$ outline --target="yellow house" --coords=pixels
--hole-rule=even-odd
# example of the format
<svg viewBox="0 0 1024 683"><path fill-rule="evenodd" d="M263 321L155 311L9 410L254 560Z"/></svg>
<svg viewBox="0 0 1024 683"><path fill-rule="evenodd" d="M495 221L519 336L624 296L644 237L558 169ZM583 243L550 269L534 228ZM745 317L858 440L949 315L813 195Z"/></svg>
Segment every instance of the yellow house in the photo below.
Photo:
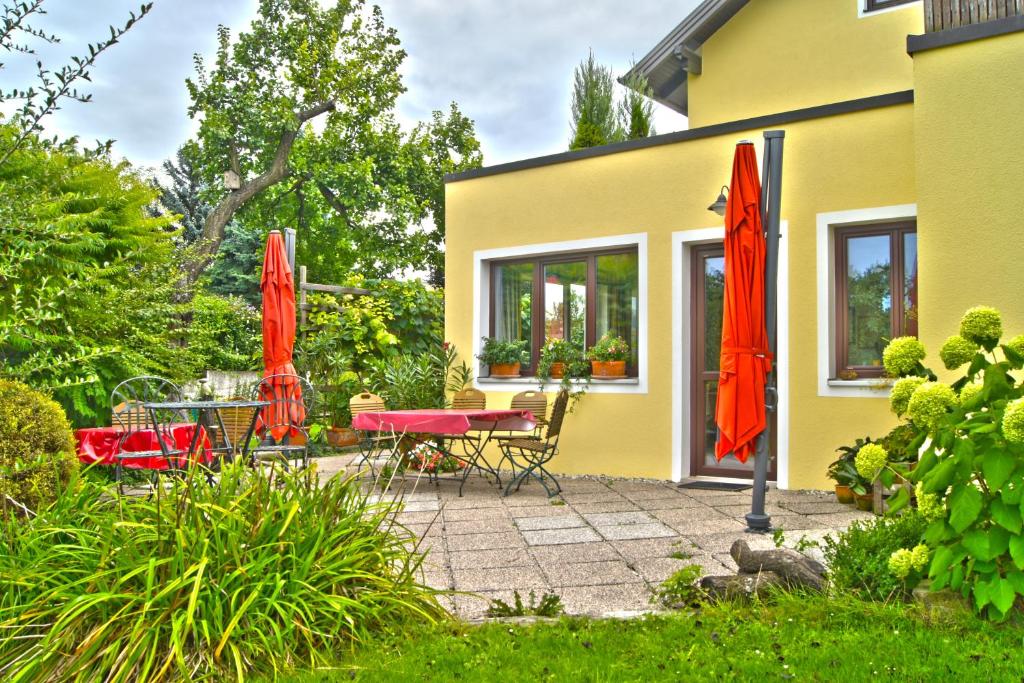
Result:
<svg viewBox="0 0 1024 683"><path fill-rule="evenodd" d="M656 100L689 116L689 130L470 171L447 178L446 336L475 361L483 337L525 340L530 348L523 375L534 372L542 340L553 335L590 346L607 331L627 338L633 349L627 379L594 381L563 429L560 453L550 464L555 472L665 478L750 477L750 464L714 460L714 403L720 320L723 224L707 207L728 182L735 143L750 138L761 151L763 130L785 130L778 330L778 409L772 476L780 488L826 488L826 468L836 448L864 435L881 436L894 426L880 365L881 350L892 335L918 334L934 352L969 305L999 306L1010 333L1024 332L1024 267L1021 263L1024 207L1024 19L1020 0L972 0L962 16L940 0L706 0L634 67L652 86ZM536 378L494 379L477 363L477 385L488 394L489 405L504 406L519 391L538 387Z"/></svg>

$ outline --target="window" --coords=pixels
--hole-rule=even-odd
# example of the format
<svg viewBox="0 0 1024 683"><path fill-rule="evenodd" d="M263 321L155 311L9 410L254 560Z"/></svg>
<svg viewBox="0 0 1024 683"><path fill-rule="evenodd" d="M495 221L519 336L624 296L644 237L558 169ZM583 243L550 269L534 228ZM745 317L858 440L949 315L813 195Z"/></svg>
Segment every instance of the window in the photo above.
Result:
<svg viewBox="0 0 1024 683"><path fill-rule="evenodd" d="M546 338L567 339L583 351L608 332L623 337L630 345L632 356L627 365L627 374L636 377L638 364L639 326L639 274L637 248L546 255L522 259L491 262L491 278L490 335L503 340L525 340L527 344L522 370L523 374L535 374L540 351Z"/></svg>
<svg viewBox="0 0 1024 683"><path fill-rule="evenodd" d="M909 4L918 0L865 0L865 12L870 12L885 9L887 9L901 5Z"/></svg>
<svg viewBox="0 0 1024 683"><path fill-rule="evenodd" d="M835 285L836 375L841 379L882 377L882 351L891 338L906 335L917 336L917 248L916 225L913 221L899 223L835 228Z"/></svg>

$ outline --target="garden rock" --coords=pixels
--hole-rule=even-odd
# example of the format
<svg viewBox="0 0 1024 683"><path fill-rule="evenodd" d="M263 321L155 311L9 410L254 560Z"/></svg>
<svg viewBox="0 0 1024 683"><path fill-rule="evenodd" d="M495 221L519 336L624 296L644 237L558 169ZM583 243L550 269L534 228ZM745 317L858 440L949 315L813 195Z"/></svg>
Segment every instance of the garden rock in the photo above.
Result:
<svg viewBox="0 0 1024 683"><path fill-rule="evenodd" d="M700 587L714 597L727 598L755 596L768 587L804 588L820 591L824 586L825 567L820 563L794 550L786 549L752 551L745 540L736 540L729 551L739 570L738 575L714 576L703 577Z"/></svg>

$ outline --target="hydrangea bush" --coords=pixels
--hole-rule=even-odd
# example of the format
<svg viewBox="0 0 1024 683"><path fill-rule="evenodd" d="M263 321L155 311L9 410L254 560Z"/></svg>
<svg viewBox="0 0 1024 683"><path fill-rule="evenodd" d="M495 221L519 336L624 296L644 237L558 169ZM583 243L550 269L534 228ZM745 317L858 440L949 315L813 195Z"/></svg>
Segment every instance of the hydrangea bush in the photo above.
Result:
<svg viewBox="0 0 1024 683"><path fill-rule="evenodd" d="M887 371L894 375L908 376L895 382L890 401L894 413L907 418L917 433L915 443L921 458L913 471L888 461L880 466L878 478L890 487L898 474L914 481L918 510L929 522L920 546L893 552L888 565L893 575L912 578L919 572L923 577L926 564L933 591L949 587L972 599L975 609L995 619L1005 618L1024 593L1024 381L1019 380L1024 363L1024 334L1000 346L1004 326L999 312L989 307L974 307L964 314L958 334L946 340L938 354L947 369L964 372L954 383L941 383L921 364L925 352L904 339L894 339L885 353ZM890 501L890 513L896 513L909 502L909 493L902 487ZM878 453L863 456L865 470L879 468Z"/></svg>

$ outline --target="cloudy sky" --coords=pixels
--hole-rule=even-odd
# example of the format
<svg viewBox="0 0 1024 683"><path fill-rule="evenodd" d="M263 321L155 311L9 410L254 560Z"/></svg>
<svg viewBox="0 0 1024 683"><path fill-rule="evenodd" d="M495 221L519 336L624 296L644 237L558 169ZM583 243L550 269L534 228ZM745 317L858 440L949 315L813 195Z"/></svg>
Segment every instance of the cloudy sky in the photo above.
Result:
<svg viewBox="0 0 1024 683"><path fill-rule="evenodd" d="M407 92L399 100L399 116L410 125L453 100L475 121L487 165L562 151L568 144L572 69L592 48L599 59L621 74L681 20L699 1L623 0L378 0L389 23L396 28L408 56L403 68ZM183 80L193 72L192 54L213 54L218 23L243 31L255 14L258 0L155 0L154 10L100 61L93 73L93 104L68 104L50 123L51 133L80 136L83 141L116 139L115 152L142 166L156 166L190 136L195 126L187 116L188 97ZM105 35L109 23L120 24L141 0L47 0L48 15L35 23L63 37L62 45L39 51L50 66L64 55L82 52L85 44ZM7 56L0 84L5 89L30 83L33 62L28 58ZM658 133L685 128L687 119L659 106L655 118Z"/></svg>

